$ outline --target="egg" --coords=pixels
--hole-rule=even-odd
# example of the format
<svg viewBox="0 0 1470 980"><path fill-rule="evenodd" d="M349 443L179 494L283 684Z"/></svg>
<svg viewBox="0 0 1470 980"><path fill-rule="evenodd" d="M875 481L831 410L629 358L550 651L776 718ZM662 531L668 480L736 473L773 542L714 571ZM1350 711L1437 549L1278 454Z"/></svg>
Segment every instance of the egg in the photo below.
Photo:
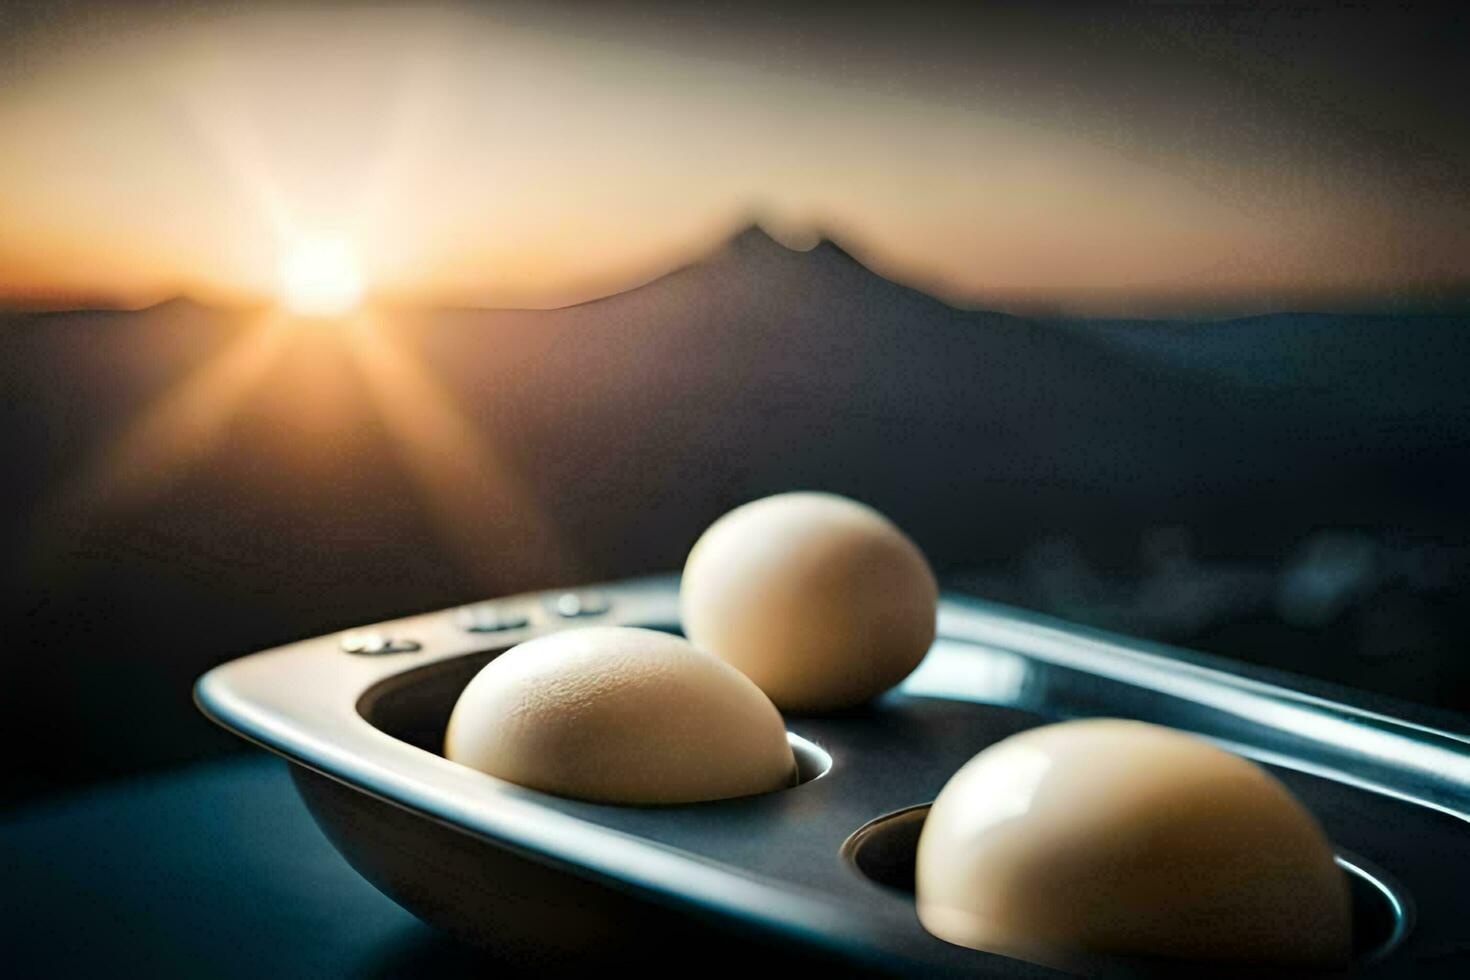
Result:
<svg viewBox="0 0 1470 980"><path fill-rule="evenodd" d="M1136 955L1310 968L1343 968L1352 949L1348 883L1318 822L1282 785L1257 765L1191 736L1147 723L1102 719L1048 725L1013 736L982 751L952 777L934 802L919 838L915 877L918 916L929 932L951 943L1074 968L1077 954Z"/></svg>
<svg viewBox="0 0 1470 980"><path fill-rule="evenodd" d="M753 680L782 711L813 712L849 708L869 701L909 675L934 640L938 591L935 577L919 548L888 519L864 504L832 494L803 492L771 496L739 507L717 520L696 542L684 566L679 596L684 632L694 644L727 661Z"/></svg>
<svg viewBox="0 0 1470 980"><path fill-rule="evenodd" d="M590 801L630 804L688 803L764 793L793 785L796 764L780 714L758 687L731 666L673 635L647 629L596 627L563 631L527 641L501 654L479 671L462 692L452 711L444 742L445 757L501 779L552 794Z"/></svg>

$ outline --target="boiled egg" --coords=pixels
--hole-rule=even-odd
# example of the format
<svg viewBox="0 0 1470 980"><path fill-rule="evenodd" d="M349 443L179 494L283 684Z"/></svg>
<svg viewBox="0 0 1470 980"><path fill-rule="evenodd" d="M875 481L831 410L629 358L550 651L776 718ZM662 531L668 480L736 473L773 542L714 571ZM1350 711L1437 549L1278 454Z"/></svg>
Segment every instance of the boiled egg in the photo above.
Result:
<svg viewBox="0 0 1470 980"><path fill-rule="evenodd" d="M764 793L793 785L797 768L780 713L756 685L724 661L698 650L682 638L653 630L618 627L571 629L527 641L494 658L470 681L454 706L445 737L445 757L504 780L556 795L590 801L631 804L689 803Z"/></svg>
<svg viewBox="0 0 1470 980"><path fill-rule="evenodd" d="M925 655L936 633L937 580L920 550L898 527L871 507L831 493L798 492L775 495L741 506L717 520L696 542L684 566L680 589L680 610L686 635L697 646L727 661L753 680L782 711L811 712L849 708L871 700L906 677Z"/></svg>
<svg viewBox="0 0 1470 980"><path fill-rule="evenodd" d="M1348 882L1320 825L1283 785L1254 763L1175 730L1137 722L1107 719L1068 722L1036 728L1003 740L979 753L950 779L931 807L918 846L915 881L918 916L930 933L953 943L1072 969L1088 954L1158 957L1324 969L1345 967L1352 946Z"/></svg>

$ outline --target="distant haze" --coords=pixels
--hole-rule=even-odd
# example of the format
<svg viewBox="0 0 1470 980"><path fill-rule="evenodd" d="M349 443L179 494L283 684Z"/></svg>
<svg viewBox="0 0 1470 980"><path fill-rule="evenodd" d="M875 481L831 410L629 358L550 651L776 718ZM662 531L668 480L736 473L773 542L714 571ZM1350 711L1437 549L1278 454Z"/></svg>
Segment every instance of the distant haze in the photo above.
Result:
<svg viewBox="0 0 1470 980"><path fill-rule="evenodd" d="M19 4L0 13L0 304L141 305L180 291L217 302L254 302L271 295L283 241L296 234L344 234L358 245L370 291L403 302L497 307L555 306L621 290L684 263L753 219L789 244L831 236L876 270L960 304L1110 314L1432 303L1470 284L1470 137L1466 17L1458 13L1192 7L960 12L917 3L886 11L795 13L746 5L681 12L656 6L530 5L313 11L302 5L242 12L212 5Z"/></svg>

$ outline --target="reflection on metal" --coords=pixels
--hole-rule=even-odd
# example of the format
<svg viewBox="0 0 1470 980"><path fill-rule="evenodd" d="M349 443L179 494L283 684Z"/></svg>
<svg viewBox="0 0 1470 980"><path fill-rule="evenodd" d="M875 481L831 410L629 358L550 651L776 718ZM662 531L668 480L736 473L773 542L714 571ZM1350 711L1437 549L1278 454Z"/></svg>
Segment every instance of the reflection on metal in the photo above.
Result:
<svg viewBox="0 0 1470 980"><path fill-rule="evenodd" d="M1041 680L1039 671L1033 670L1024 658L1009 652L963 644L939 638L919 666L898 688L903 693L916 696L952 697L984 703L1017 706L1035 702L1041 695L1034 685Z"/></svg>
<svg viewBox="0 0 1470 980"><path fill-rule="evenodd" d="M1383 871L1355 855L1345 855L1339 852L1335 858L1336 863L1357 883L1372 889L1386 906L1388 914L1384 917L1391 926L1374 948L1367 950L1357 965L1365 966L1382 960L1398 946L1414 927L1416 916L1414 905L1406 890L1395 882Z"/></svg>
<svg viewBox="0 0 1470 980"><path fill-rule="evenodd" d="M1073 716L1106 714L1137 718L1197 732L1247 755L1421 803L1470 822L1470 736L1408 722L1197 664L1184 652L1053 622L1045 617L969 599L955 599L940 615L940 634L950 640L965 640L990 653L1006 653L1025 658L1028 678L1011 701L998 701L990 672L962 643L939 643L923 665L925 695L1035 708L1037 692L1044 691L1048 712Z"/></svg>

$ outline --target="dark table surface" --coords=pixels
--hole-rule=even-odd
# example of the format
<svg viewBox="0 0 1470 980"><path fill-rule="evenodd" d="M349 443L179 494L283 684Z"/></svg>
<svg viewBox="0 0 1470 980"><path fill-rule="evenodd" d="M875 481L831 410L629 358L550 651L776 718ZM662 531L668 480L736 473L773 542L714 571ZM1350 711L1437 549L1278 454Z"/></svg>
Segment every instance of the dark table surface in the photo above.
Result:
<svg viewBox="0 0 1470 980"><path fill-rule="evenodd" d="M429 928L375 890L347 865L318 830L295 791L282 761L253 750L209 763L96 788L0 813L0 941L6 977L203 977L296 978L505 975L514 969Z"/></svg>

